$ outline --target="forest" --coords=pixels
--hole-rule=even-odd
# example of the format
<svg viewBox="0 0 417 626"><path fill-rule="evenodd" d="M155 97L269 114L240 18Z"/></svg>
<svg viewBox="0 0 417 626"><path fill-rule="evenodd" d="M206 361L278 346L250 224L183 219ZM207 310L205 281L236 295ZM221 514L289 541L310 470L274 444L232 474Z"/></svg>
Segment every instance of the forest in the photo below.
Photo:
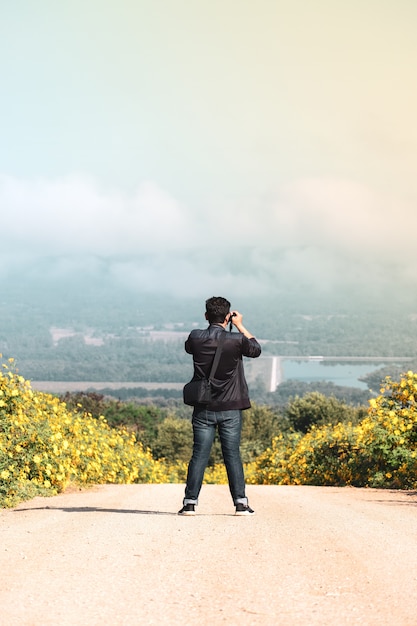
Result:
<svg viewBox="0 0 417 626"><path fill-rule="evenodd" d="M119 292L101 291L99 285L85 289L70 289L63 285L51 294L26 284L25 289L11 288L0 295L0 352L5 358L14 357L19 372L31 381L83 381L104 383L100 392L122 399L134 397L144 402L149 399L160 404L181 400L181 386L191 375L191 360L184 350L184 339L192 328L205 326L203 303L194 299L179 299ZM360 307L348 299L292 299L288 297L283 301L249 299L241 303L245 323L262 343L262 356L255 365L247 368L252 397L257 402L283 406L293 395L316 390L359 405L369 398L367 390L340 388L327 382L303 383L288 380L281 384L274 393L268 391L268 368L261 359L272 355L291 356L319 355L334 356L417 357L417 314L412 305L387 301L383 308L378 302L362 303ZM386 374L397 375L402 369L395 364L379 372L370 373L365 382L374 390ZM119 390L106 389L105 382L121 383ZM146 383L162 384L159 389L146 390ZM163 389L164 383L178 383L178 389ZM123 388L123 383L137 383L134 389ZM411 361L409 367L413 368L416 361Z"/></svg>

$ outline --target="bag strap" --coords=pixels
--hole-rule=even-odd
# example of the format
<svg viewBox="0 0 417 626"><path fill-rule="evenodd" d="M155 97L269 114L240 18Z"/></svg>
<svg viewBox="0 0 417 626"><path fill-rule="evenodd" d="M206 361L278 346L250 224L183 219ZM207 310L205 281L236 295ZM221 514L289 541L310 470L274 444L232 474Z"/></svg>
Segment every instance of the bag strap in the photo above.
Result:
<svg viewBox="0 0 417 626"><path fill-rule="evenodd" d="M217 368L219 361L223 345L223 343L225 339L225 333L222 332L222 333L219 338L218 344L216 350L215 356L213 362L208 379L210 380L213 378Z"/></svg>

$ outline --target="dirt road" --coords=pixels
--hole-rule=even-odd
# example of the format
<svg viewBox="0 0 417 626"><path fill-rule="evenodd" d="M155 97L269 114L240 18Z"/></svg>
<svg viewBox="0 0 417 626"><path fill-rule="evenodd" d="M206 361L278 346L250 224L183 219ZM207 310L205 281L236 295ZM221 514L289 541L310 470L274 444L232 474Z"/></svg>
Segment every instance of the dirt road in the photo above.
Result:
<svg viewBox="0 0 417 626"><path fill-rule="evenodd" d="M184 487L180 485L133 485L129 486L104 486L49 498L37 498L12 510L0 510L0 626L26 625L126 626L156 624L215 626L219 624L307 626L374 626L417 626L417 493L347 488L248 486L248 493L255 517L235 517L227 486L203 486L196 517L178 517Z"/></svg>

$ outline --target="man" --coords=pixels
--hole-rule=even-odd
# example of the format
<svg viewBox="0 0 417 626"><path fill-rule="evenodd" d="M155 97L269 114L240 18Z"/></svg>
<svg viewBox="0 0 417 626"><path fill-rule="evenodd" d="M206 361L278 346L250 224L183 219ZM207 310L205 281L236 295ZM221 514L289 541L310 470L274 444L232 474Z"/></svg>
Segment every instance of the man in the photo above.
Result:
<svg viewBox="0 0 417 626"><path fill-rule="evenodd" d="M240 444L242 424L242 410L250 408L248 389L244 374L242 357L257 358L261 353L261 347L253 335L243 326L241 314L237 311L230 311L230 302L223 297L212 297L206 301L206 320L210 323L206 330L192 330L185 344L185 350L193 356L194 373L193 380L209 376L217 346L222 336L222 343L220 359L214 377L213 402L208 405L195 405L192 416L193 436L193 453L189 464L183 505L179 515L195 515L195 511L216 430L219 434L223 457L227 472L230 491L236 510L236 515L253 515L254 511L250 508L245 492L244 472L240 454ZM230 321L239 333L226 332L226 327Z"/></svg>

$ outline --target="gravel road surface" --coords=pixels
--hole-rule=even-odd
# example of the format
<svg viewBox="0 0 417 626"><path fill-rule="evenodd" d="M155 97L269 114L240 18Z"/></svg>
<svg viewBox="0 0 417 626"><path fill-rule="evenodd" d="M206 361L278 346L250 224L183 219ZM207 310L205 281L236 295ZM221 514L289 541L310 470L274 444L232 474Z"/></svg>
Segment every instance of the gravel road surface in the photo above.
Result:
<svg viewBox="0 0 417 626"><path fill-rule="evenodd" d="M226 623L240 625L330 626L417 626L417 492L298 486L248 486L248 495L256 516L236 517L226 485L204 485L196 517L177 516L183 493L183 485L111 485L63 494L52 498L36 498L11 510L0 510L0 626L28 625L125 626L155 624L214 626Z"/></svg>

